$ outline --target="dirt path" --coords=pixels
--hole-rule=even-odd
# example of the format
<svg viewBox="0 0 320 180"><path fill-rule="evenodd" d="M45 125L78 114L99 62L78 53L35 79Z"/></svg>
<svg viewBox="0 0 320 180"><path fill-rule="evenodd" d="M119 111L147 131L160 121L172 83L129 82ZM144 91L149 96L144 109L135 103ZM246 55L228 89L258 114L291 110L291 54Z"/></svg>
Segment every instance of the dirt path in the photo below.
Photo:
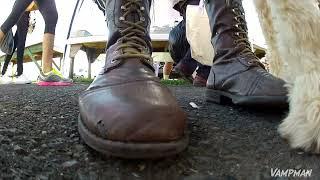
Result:
<svg viewBox="0 0 320 180"><path fill-rule="evenodd" d="M78 114L77 97L80 92L85 89L87 85L77 85L65 88L43 88L32 85L23 86L13 85L0 85L0 179L103 179L161 179L165 180L178 179L270 179L271 168L312 169L312 179L320 179L320 160L319 156L310 155L296 150L290 150L286 142L279 137L276 131L277 126L286 113L280 112L265 112L233 107L210 104L204 102L204 89L182 86L170 88L176 95L181 105L189 115L189 126L191 141L187 150L179 156L155 161L131 160L123 160L101 156L83 144L77 131L77 118ZM190 106L189 102L195 102L201 109L195 109Z"/></svg>

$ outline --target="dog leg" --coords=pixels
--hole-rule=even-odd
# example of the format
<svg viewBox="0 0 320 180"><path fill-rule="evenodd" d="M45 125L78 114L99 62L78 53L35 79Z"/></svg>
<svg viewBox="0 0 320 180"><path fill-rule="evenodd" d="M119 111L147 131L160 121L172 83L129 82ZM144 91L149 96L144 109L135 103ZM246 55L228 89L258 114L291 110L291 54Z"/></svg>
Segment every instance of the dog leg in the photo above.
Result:
<svg viewBox="0 0 320 180"><path fill-rule="evenodd" d="M300 148L315 153L320 153L320 49L320 12L318 7L317 0L269 0L271 12L273 19L274 27L280 30L277 33L277 44L280 56L284 63L288 64L290 75L293 79L292 87L289 90L290 110L288 116L279 127L279 131L282 137L288 139L292 148Z"/></svg>
<svg viewBox="0 0 320 180"><path fill-rule="evenodd" d="M278 50L276 39L276 31L274 26L270 8L268 0L254 0L255 7L259 17L260 25L261 25L264 36L267 43L268 50L267 51L266 58L269 62L270 68L270 72L274 75L279 77L285 80L288 79L285 77L286 73L284 71L284 65L279 55Z"/></svg>

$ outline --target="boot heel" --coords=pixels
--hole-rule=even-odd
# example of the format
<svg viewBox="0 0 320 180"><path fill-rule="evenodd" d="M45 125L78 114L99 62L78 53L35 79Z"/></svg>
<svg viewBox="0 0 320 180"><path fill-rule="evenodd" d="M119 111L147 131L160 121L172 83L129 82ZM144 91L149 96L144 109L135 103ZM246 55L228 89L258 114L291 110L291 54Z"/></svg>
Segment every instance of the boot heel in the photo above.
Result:
<svg viewBox="0 0 320 180"><path fill-rule="evenodd" d="M214 90L207 89L205 94L206 100L207 102L211 102L219 104L223 104L224 103L224 99L225 99L222 95L218 93Z"/></svg>

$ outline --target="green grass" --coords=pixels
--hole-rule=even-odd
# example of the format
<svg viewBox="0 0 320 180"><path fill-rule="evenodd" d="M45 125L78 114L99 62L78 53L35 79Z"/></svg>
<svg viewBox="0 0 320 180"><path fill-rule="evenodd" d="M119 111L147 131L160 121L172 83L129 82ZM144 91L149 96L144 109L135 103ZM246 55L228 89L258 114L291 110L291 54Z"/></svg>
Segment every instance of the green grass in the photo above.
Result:
<svg viewBox="0 0 320 180"><path fill-rule="evenodd" d="M93 81L93 79L78 77L76 78L75 78L72 80L76 83L87 84L91 84Z"/></svg>
<svg viewBox="0 0 320 180"><path fill-rule="evenodd" d="M169 80L161 80L161 83L165 85L175 85L177 86L182 85L180 86L185 85L191 85L190 82L187 81L183 79L171 79Z"/></svg>

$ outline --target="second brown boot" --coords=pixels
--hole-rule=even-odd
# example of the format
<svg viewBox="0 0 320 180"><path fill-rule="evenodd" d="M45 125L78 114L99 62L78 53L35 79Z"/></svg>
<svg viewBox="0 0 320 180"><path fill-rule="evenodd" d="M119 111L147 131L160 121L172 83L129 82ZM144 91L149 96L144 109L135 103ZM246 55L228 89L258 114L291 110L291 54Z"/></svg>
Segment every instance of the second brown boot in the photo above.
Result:
<svg viewBox="0 0 320 180"><path fill-rule="evenodd" d="M287 98L287 90L284 86L285 82L279 78L275 77L266 71L263 65L251 50L250 41L249 43L244 11L241 0L205 0L206 9L209 17L210 26L212 33L212 41L215 51L215 55L212 68L207 83L207 88L206 97L208 101L219 103L226 103L230 102L237 105L256 106L262 106L285 107L288 105Z"/></svg>

